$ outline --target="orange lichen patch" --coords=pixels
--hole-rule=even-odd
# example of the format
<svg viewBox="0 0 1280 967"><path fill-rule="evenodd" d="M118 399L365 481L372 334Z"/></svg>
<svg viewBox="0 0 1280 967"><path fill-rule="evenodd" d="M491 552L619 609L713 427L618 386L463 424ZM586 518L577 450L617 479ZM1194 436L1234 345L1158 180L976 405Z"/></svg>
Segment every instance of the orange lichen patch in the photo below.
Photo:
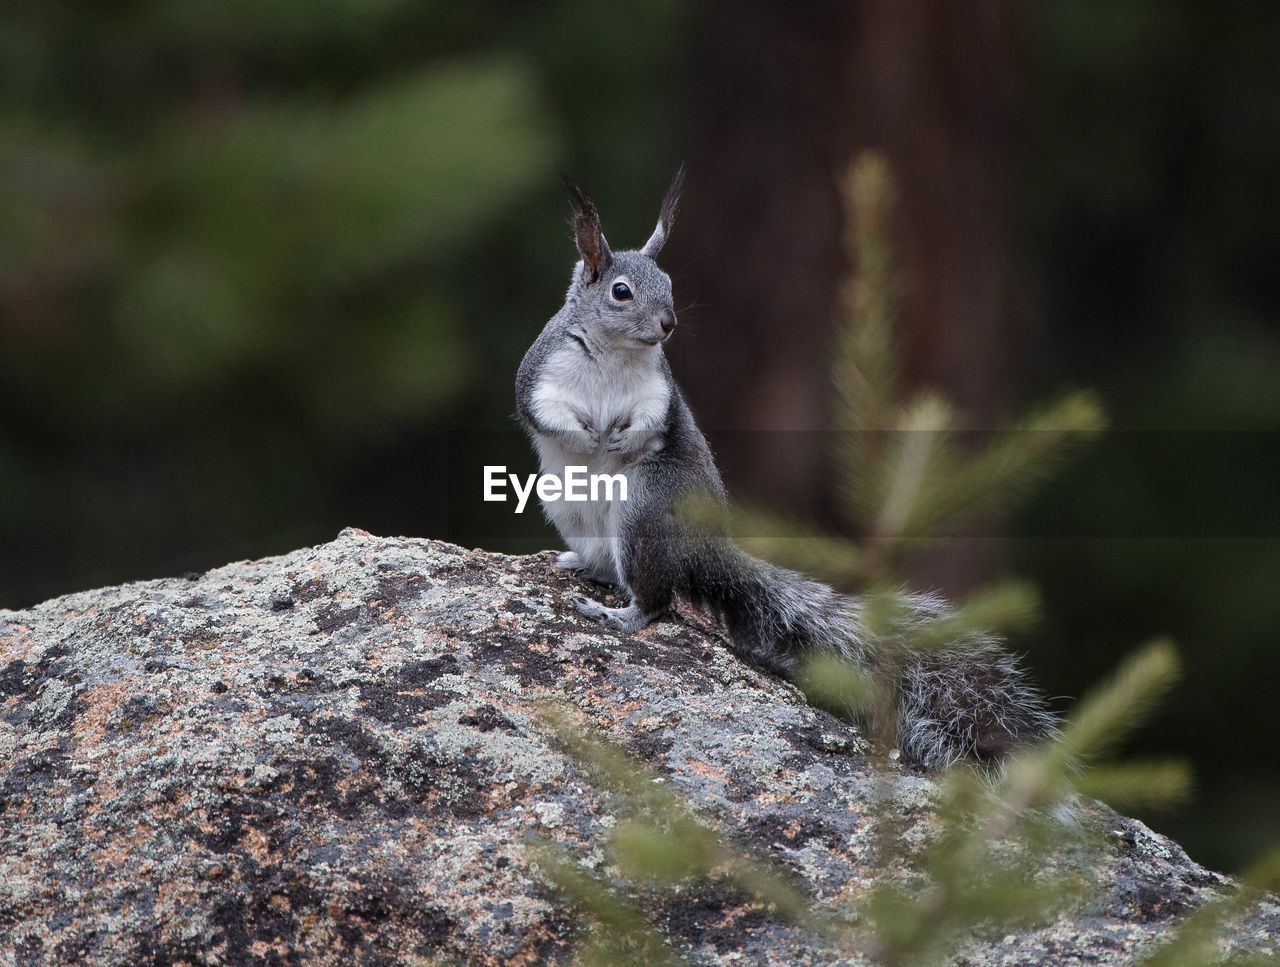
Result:
<svg viewBox="0 0 1280 967"><path fill-rule="evenodd" d="M270 896L267 901L272 908L283 913L291 913L293 908L290 899L282 893L275 893Z"/></svg>
<svg viewBox="0 0 1280 967"><path fill-rule="evenodd" d="M244 833L238 844L239 848L261 862L267 860L271 852L269 845L269 837L262 829L255 827L249 827Z"/></svg>
<svg viewBox="0 0 1280 967"><path fill-rule="evenodd" d="M722 768L709 765L706 763L691 759L687 759L685 764L688 769L701 776L719 779L725 779L727 776L727 771Z"/></svg>
<svg viewBox="0 0 1280 967"><path fill-rule="evenodd" d="M650 703L638 698L622 702L610 702L612 709L611 714L598 716L596 722L602 727L607 727L621 720L625 719L634 713L648 707ZM598 689L591 689L588 693L593 697L600 696L603 700L604 696Z"/></svg>
<svg viewBox="0 0 1280 967"><path fill-rule="evenodd" d="M0 654L7 660L19 659L26 661L32 650L38 644L37 639L31 636L31 627L15 623L8 626L12 633L0 634Z"/></svg>
<svg viewBox="0 0 1280 967"><path fill-rule="evenodd" d="M249 953L262 962L266 962L267 957L271 954L276 954L277 958L283 951L279 950L276 945L268 943L262 940L256 940L248 947Z"/></svg>
<svg viewBox="0 0 1280 967"><path fill-rule="evenodd" d="M138 677L133 677L114 682L91 685L78 695L85 708L75 719L70 731L76 738L77 744L83 747L95 747L101 745L111 727L111 719L128 697L138 693Z"/></svg>

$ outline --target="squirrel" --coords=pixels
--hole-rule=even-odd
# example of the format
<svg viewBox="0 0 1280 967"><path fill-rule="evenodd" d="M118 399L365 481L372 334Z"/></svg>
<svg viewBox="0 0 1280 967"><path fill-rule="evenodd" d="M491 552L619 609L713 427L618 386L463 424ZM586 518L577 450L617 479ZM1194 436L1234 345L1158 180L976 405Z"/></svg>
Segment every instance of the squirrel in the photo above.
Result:
<svg viewBox="0 0 1280 967"><path fill-rule="evenodd" d="M977 633L938 648L912 651L896 636L874 635L867 626L866 602L746 554L720 529L685 511L683 501L699 498L724 512L728 497L709 447L673 377L662 348L677 326L670 279L654 260L670 235L685 174L682 165L663 200L656 228L640 250L613 252L605 240L596 206L580 188L566 181L573 203L572 229L579 255L563 306L550 320L524 356L516 376L517 417L538 451L543 474L563 476L566 467L585 466L593 473L626 475L628 499L603 501L542 500L544 513L568 545L555 564L599 583L617 586L631 603L614 609L583 595L572 601L581 614L627 633L637 632L667 612L678 595L696 606L710 606L725 622L732 651L752 665L794 680L807 653L835 653L891 691L896 744L902 756L927 768L941 768L964 758L998 768L1012 749L1056 734L1056 717L1015 660L993 637ZM951 613L945 601L934 594L902 594L899 607L908 622L931 623Z"/></svg>

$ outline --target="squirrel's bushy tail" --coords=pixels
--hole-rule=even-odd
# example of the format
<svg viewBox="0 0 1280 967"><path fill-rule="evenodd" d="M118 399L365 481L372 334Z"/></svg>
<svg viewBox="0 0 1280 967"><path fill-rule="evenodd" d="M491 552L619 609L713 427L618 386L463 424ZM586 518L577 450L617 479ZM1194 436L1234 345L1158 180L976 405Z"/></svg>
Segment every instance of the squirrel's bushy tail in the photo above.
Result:
<svg viewBox="0 0 1280 967"><path fill-rule="evenodd" d="M694 569L691 597L716 609L726 622L734 651L747 661L792 679L806 653L816 650L838 653L882 686L889 687L894 708L897 746L904 756L930 768L942 767L963 758L998 764L1013 748L1056 735L1056 717L1015 660L993 637L973 632L940 647L910 649L911 630L926 631L928 624L946 619L951 612L944 599L928 594L903 594L895 603L895 622L902 630L876 636L867 627L862 603L821 583L752 557L725 540Z"/></svg>

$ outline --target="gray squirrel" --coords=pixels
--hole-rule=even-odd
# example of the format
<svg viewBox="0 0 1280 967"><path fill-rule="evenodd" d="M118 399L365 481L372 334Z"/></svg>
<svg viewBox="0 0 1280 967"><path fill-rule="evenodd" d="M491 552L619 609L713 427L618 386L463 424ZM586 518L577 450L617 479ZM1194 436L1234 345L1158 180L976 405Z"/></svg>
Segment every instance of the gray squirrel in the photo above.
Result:
<svg viewBox="0 0 1280 967"><path fill-rule="evenodd" d="M864 601L746 554L719 528L683 510L686 500L701 499L723 509L728 499L710 450L672 376L661 346L676 328L671 281L654 260L672 230L684 174L682 166L663 201L655 231L639 251L611 251L594 205L584 192L566 181L574 202L573 230L579 255L563 307L548 322L521 362L516 379L517 416L536 446L543 474L564 478L566 466L586 466L591 474L625 474L627 500L593 501L543 500L543 510L569 547L555 564L630 595L628 606L613 608L585 596L573 599L581 614L624 632L635 633L667 612L677 596L715 611L725 621L733 651L749 663L791 679L813 650L837 654L880 681L892 695L897 746L905 757L932 769L966 758L997 767L1012 749L1056 733L1056 718L1010 654L989 636L974 634L939 648L912 652L897 636L877 636L868 631ZM899 603L907 622L934 623L950 614L945 601L932 594L903 594Z"/></svg>

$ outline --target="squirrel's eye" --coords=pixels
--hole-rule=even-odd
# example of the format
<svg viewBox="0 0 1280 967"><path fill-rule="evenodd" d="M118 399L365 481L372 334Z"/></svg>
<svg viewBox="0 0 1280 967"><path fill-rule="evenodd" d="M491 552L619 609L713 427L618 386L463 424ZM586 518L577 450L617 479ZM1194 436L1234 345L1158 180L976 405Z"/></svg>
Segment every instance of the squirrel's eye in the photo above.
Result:
<svg viewBox="0 0 1280 967"><path fill-rule="evenodd" d="M633 298L633 294L630 287L626 284L622 282L615 282L611 289L612 298L617 301L625 301Z"/></svg>

